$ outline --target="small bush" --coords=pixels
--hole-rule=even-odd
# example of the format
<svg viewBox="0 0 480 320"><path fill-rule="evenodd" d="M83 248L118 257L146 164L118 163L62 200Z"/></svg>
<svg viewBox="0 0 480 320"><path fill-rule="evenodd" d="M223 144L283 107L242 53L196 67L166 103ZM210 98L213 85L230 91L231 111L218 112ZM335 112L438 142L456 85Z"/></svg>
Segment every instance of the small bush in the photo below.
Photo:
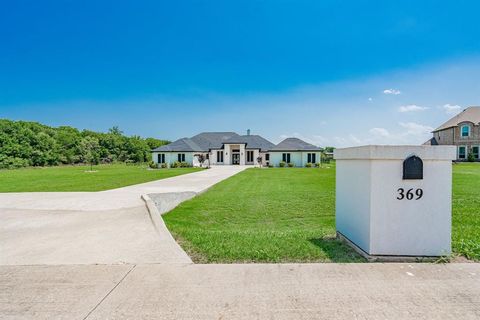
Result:
<svg viewBox="0 0 480 320"><path fill-rule="evenodd" d="M288 165L288 167L294 167L294 163L289 162Z"/></svg>
<svg viewBox="0 0 480 320"><path fill-rule="evenodd" d="M158 164L153 161L150 161L148 164L148 166L152 169L156 169L158 168Z"/></svg>
<svg viewBox="0 0 480 320"><path fill-rule="evenodd" d="M180 167L184 168L191 167L191 165L187 162L181 162L180 165Z"/></svg>
<svg viewBox="0 0 480 320"><path fill-rule="evenodd" d="M279 163L279 167L285 167L286 166L286 162L282 161Z"/></svg>
<svg viewBox="0 0 480 320"><path fill-rule="evenodd" d="M176 161L172 163L171 163L170 167L173 168L179 168L181 165L181 163L177 161Z"/></svg>
<svg viewBox="0 0 480 320"><path fill-rule="evenodd" d="M162 163L160 166L163 170L164 169L168 167L166 163Z"/></svg>
<svg viewBox="0 0 480 320"><path fill-rule="evenodd" d="M305 167L307 168L311 168L312 167L312 163L306 163Z"/></svg>
<svg viewBox="0 0 480 320"><path fill-rule="evenodd" d="M321 164L319 163L315 163L315 167L318 168L319 168Z"/></svg>
<svg viewBox="0 0 480 320"><path fill-rule="evenodd" d="M471 152L469 153L467 158L468 162L474 162L475 160L475 158L473 152Z"/></svg>

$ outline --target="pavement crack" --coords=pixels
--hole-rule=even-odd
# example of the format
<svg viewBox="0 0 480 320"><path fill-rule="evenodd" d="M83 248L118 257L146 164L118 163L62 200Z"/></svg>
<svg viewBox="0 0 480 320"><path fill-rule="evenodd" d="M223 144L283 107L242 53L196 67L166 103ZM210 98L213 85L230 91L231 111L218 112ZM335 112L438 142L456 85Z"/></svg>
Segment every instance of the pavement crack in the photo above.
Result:
<svg viewBox="0 0 480 320"><path fill-rule="evenodd" d="M113 288L98 302L95 306L83 319L84 320L86 320L103 302L124 280L131 272L135 269L136 265L133 265L131 269L128 270L128 271Z"/></svg>

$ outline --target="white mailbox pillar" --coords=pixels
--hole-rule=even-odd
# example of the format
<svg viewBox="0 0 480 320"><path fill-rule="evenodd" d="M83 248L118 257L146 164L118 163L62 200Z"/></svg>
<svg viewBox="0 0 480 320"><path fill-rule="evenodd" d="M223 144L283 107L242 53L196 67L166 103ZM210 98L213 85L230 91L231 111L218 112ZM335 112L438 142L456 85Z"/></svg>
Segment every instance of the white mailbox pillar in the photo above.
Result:
<svg viewBox="0 0 480 320"><path fill-rule="evenodd" d="M344 237L369 256L437 256L451 254L451 205L452 183L452 160L456 160L456 148L452 146L363 146L335 150L334 156L336 160L336 227L340 237Z"/></svg>

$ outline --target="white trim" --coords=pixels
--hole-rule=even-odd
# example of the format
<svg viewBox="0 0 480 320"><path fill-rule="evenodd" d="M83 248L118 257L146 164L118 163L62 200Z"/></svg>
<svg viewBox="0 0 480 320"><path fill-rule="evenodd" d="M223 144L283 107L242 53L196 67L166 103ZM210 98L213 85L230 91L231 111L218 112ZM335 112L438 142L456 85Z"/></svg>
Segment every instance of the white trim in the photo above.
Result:
<svg viewBox="0 0 480 320"><path fill-rule="evenodd" d="M462 125L460 129L461 129L460 132L460 137L464 139L469 138L471 135L471 129L470 125L466 124ZM463 128L466 127L468 128L468 134L467 136L463 136Z"/></svg>

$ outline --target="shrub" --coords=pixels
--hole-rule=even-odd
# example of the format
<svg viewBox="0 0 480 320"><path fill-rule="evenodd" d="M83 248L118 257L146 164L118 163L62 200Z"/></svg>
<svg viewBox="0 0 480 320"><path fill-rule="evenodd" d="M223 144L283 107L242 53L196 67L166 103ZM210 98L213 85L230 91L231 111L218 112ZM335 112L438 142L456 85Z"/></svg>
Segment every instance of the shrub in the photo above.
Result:
<svg viewBox="0 0 480 320"><path fill-rule="evenodd" d="M158 168L158 164L153 161L150 161L148 164L148 166L152 169L156 169Z"/></svg>
<svg viewBox="0 0 480 320"><path fill-rule="evenodd" d="M310 168L312 167L312 163L306 163L305 167Z"/></svg>
<svg viewBox="0 0 480 320"><path fill-rule="evenodd" d="M473 152L470 152L468 155L467 160L470 162L474 162L475 160L475 158Z"/></svg>
<svg viewBox="0 0 480 320"><path fill-rule="evenodd" d="M315 167L318 168L320 167L320 163L315 163Z"/></svg>
<svg viewBox="0 0 480 320"><path fill-rule="evenodd" d="M187 162L181 162L180 165L180 167L184 168L192 166Z"/></svg>
<svg viewBox="0 0 480 320"><path fill-rule="evenodd" d="M294 163L289 162L288 165L288 167L294 167Z"/></svg>
<svg viewBox="0 0 480 320"><path fill-rule="evenodd" d="M179 168L181 165L181 163L177 161L176 161L172 163L171 163L170 167L173 168Z"/></svg>
<svg viewBox="0 0 480 320"><path fill-rule="evenodd" d="M163 169L167 168L168 167L166 163L162 163L160 167Z"/></svg>
<svg viewBox="0 0 480 320"><path fill-rule="evenodd" d="M286 162L282 161L279 163L279 167L285 167L286 166Z"/></svg>

